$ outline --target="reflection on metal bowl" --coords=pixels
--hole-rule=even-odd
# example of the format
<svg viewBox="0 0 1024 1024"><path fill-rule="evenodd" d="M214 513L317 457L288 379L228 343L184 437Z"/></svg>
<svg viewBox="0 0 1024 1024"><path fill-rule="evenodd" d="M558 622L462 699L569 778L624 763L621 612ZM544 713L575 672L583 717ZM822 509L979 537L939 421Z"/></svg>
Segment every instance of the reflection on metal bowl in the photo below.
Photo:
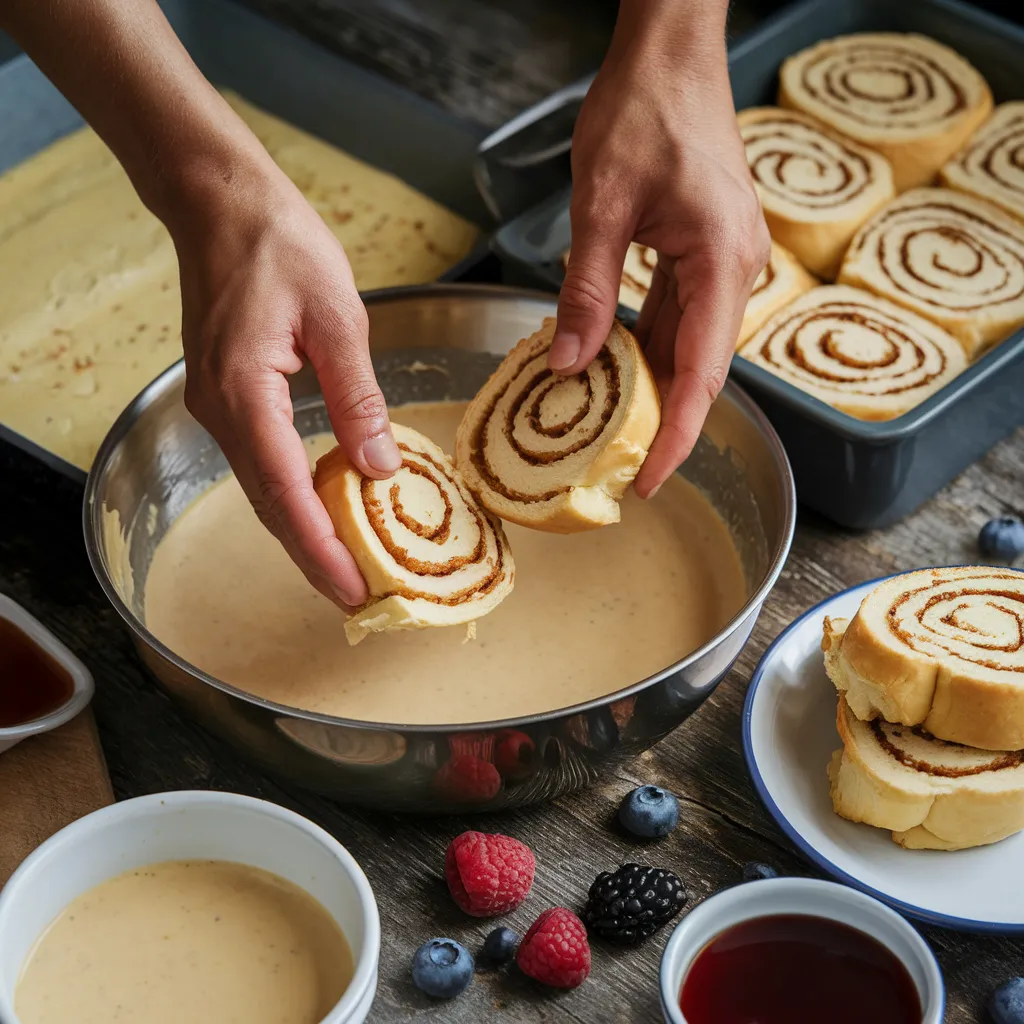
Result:
<svg viewBox="0 0 1024 1024"><path fill-rule="evenodd" d="M166 689L202 723L269 770L336 797L383 809L426 812L507 808L549 799L593 781L599 769L644 750L678 726L711 692L736 659L788 554L795 519L795 498L789 466L776 435L753 403L730 382L714 405L697 448L680 472L703 491L730 528L750 585L750 598L732 621L697 651L646 679L623 679L620 691L579 706L512 721L454 726L409 726L348 721L280 705L252 696L205 674L168 649L147 630L144 619L144 583L156 545L191 500L228 471L226 462L208 434L188 415L183 405L184 371L180 363L166 371L136 399L115 424L97 456L87 484L84 513L86 543L92 566L109 599L130 627L143 660ZM551 296L504 288L455 285L393 290L368 295L372 352L383 391L390 404L421 400L465 400L473 396L511 346L556 310ZM315 378L305 370L291 379L297 427L304 436L329 429Z"/></svg>

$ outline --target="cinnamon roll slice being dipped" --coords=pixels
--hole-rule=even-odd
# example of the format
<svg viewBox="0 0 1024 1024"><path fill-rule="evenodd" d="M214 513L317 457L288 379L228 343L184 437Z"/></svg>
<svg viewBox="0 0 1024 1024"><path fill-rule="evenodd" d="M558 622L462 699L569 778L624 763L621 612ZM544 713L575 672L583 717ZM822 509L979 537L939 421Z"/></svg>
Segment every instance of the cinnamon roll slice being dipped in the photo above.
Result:
<svg viewBox="0 0 1024 1024"><path fill-rule="evenodd" d="M779 312L739 350L738 354L843 412L864 420L886 420L898 417L943 387L968 365L958 341L936 325L910 311L860 289L835 285L812 289Z"/></svg>
<svg viewBox="0 0 1024 1024"><path fill-rule="evenodd" d="M391 479L380 481L362 476L339 447L318 459L313 486L329 512L337 535L352 553L368 585L371 598L344 623L349 644L357 644L369 633L472 623L495 608L513 590L515 564L501 523L480 507L444 452L419 432L395 423L392 429L403 458L402 466Z"/></svg>
<svg viewBox="0 0 1024 1024"><path fill-rule="evenodd" d="M957 850L996 842L1024 829L1024 751L989 751L936 739L923 729L876 720L860 721L852 712L844 697L839 699L836 725L844 746L834 754L828 769L834 811L844 818L892 831L893 840L907 849Z"/></svg>
<svg viewBox="0 0 1024 1024"><path fill-rule="evenodd" d="M918 189L905 193L882 210L857 233L843 262L839 277L840 282L866 288L924 315L957 337L970 360L1024 324L1024 224L989 202L949 189Z"/></svg>
<svg viewBox="0 0 1024 1024"><path fill-rule="evenodd" d="M882 719L907 726L920 726L936 738L992 751L1024 749L1024 573L1008 569L981 567L953 567L921 570L889 579L870 592L851 621L825 619L823 649L827 674L860 720Z"/></svg>
<svg viewBox="0 0 1024 1024"><path fill-rule="evenodd" d="M833 279L847 246L859 227L895 195L891 169L884 157L837 134L799 112L767 107L742 110L737 116L749 166L771 236L791 251L804 267L823 278Z"/></svg>
<svg viewBox="0 0 1024 1024"><path fill-rule="evenodd" d="M604 345L587 370L570 378L551 372L546 363L556 321L548 318L540 330L516 345L469 406L456 434L455 463L482 506L501 518L531 528L562 534L586 530L620 521L619 501L641 467L660 424L660 403L654 379L635 337L616 322Z"/></svg>
<svg viewBox="0 0 1024 1024"><path fill-rule="evenodd" d="M779 105L801 111L885 156L891 164L897 192L932 182L941 167L968 139L992 111L992 94L982 75L955 51L923 35L892 33L865 33L837 37L803 50L784 62L780 71Z"/></svg>
<svg viewBox="0 0 1024 1024"><path fill-rule="evenodd" d="M951 187L989 200L1020 219L1024 220L1024 101L1013 101L997 106L992 116L978 131L963 150L944 166L941 173L942 182Z"/></svg>

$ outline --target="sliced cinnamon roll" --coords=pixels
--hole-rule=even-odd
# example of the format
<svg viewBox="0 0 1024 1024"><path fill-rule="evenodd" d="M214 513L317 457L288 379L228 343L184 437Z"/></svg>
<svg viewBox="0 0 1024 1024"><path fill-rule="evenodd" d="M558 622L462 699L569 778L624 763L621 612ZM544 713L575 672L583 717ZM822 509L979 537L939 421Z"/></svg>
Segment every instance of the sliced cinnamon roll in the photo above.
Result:
<svg viewBox="0 0 1024 1024"><path fill-rule="evenodd" d="M567 378L547 369L547 359L556 321L548 318L541 329L515 346L469 406L457 432L455 462L470 489L485 508L505 520L544 531L568 534L620 521L619 502L641 466L660 424L660 404L653 376L634 336L617 322L587 371Z"/></svg>
<svg viewBox="0 0 1024 1024"><path fill-rule="evenodd" d="M990 201L1024 221L1024 100L1004 103L996 107L992 116L977 132L962 151L943 167L941 174L942 183Z"/></svg>
<svg viewBox="0 0 1024 1024"><path fill-rule="evenodd" d="M1024 224L989 202L949 189L916 189L899 196L859 230L844 259L838 280L865 288L923 314L958 338L970 360L1024 324Z"/></svg>
<svg viewBox="0 0 1024 1024"><path fill-rule="evenodd" d="M737 116L749 166L771 236L791 251L805 268L826 279L834 277L846 248L859 226L895 195L891 170L884 157L837 134L801 113L767 107L742 110Z"/></svg>
<svg viewBox="0 0 1024 1024"><path fill-rule="evenodd" d="M1024 829L1024 752L983 750L937 739L921 728L879 721L860 721L840 696L836 724L844 746L834 754L828 769L834 811L844 818L892 831L892 839L905 848L955 850L996 842Z"/></svg>
<svg viewBox="0 0 1024 1024"><path fill-rule="evenodd" d="M1024 573L1002 568L954 567L916 571L889 579L870 592L851 621L825 619L823 644L826 672L860 720L882 719L909 726L920 726L939 739L988 750L1019 750L1024 748Z"/></svg>
<svg viewBox="0 0 1024 1024"><path fill-rule="evenodd" d="M819 283L797 260L789 251L773 240L768 262L757 278L746 307L737 342L737 349L775 313L800 295L815 287Z"/></svg>
<svg viewBox="0 0 1024 1024"><path fill-rule="evenodd" d="M838 37L805 49L784 62L780 72L779 105L803 112L883 154L891 164L897 192L932 182L940 168L968 139L992 111L992 96L986 81L973 66L953 50L923 35L894 33L865 33Z"/></svg>
<svg viewBox="0 0 1024 1024"><path fill-rule="evenodd" d="M859 289L835 285L814 288L781 310L739 350L739 354L843 412L864 420L886 420L898 417L944 386L966 367L966 359L957 340L936 325L906 309Z"/></svg>
<svg viewBox="0 0 1024 1024"><path fill-rule="evenodd" d="M471 623L491 611L513 590L515 564L501 523L479 506L444 452L419 432L394 423L393 432L404 461L394 477L381 481L362 476L339 447L318 459L313 486L329 512L338 537L352 553L368 585L371 598L344 623L348 641L354 645L370 633Z"/></svg>

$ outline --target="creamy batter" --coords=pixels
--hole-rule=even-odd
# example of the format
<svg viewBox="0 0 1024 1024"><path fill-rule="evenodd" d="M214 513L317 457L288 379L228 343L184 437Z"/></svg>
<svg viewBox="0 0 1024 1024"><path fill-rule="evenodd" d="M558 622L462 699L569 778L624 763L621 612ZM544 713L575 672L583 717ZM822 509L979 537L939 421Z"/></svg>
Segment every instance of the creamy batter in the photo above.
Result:
<svg viewBox="0 0 1024 1024"><path fill-rule="evenodd" d="M155 376L181 357L181 304L176 257L169 234L140 201L120 165L95 133L83 128L0 176L0 422L80 467L88 468L102 439L121 410ZM477 236L476 228L406 184L228 93L227 99L344 245L359 290L432 281L467 253Z"/></svg>
<svg viewBox="0 0 1024 1024"><path fill-rule="evenodd" d="M398 724L454 724L486 721L553 710L613 692L677 661L712 637L741 607L749 595L738 556L724 522L694 486L674 475L650 502L626 495L619 524L577 535L556 535L505 525L516 563L515 591L493 612L478 621L475 641L465 642L465 629L455 627L370 636L355 648L347 646L341 612L313 590L258 521L233 477L216 484L177 520L157 548L145 586L146 623L152 632L175 652L217 678L277 703L347 718ZM450 453L463 403L408 405L392 410L394 420L419 430ZM311 445L313 458L335 444L325 435Z"/></svg>
<svg viewBox="0 0 1024 1024"><path fill-rule="evenodd" d="M353 975L353 961L346 939L330 914L310 894L276 875L246 865L222 861L169 861L130 871L105 882L76 898L46 930L28 957L16 989L15 1009L23 1024L213 1024L318 1024L344 993Z"/></svg>

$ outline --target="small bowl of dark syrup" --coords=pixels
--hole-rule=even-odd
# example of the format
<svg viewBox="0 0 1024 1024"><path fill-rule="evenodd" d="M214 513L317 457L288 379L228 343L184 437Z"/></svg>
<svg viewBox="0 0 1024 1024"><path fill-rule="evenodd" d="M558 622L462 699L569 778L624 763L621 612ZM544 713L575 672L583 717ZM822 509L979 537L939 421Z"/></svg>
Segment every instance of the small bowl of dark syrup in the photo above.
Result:
<svg viewBox="0 0 1024 1024"><path fill-rule="evenodd" d="M0 753L29 736L48 731L68 722L87 706L94 692L94 681L85 666L41 623L8 597L0 594Z"/></svg>
<svg viewBox="0 0 1024 1024"><path fill-rule="evenodd" d="M945 1001L943 980L933 953L915 929L895 912L870 896L838 884L814 879L782 878L741 884L710 897L682 919L668 942L661 965L661 1001L666 1024L866 1024L941 1024Z"/></svg>

